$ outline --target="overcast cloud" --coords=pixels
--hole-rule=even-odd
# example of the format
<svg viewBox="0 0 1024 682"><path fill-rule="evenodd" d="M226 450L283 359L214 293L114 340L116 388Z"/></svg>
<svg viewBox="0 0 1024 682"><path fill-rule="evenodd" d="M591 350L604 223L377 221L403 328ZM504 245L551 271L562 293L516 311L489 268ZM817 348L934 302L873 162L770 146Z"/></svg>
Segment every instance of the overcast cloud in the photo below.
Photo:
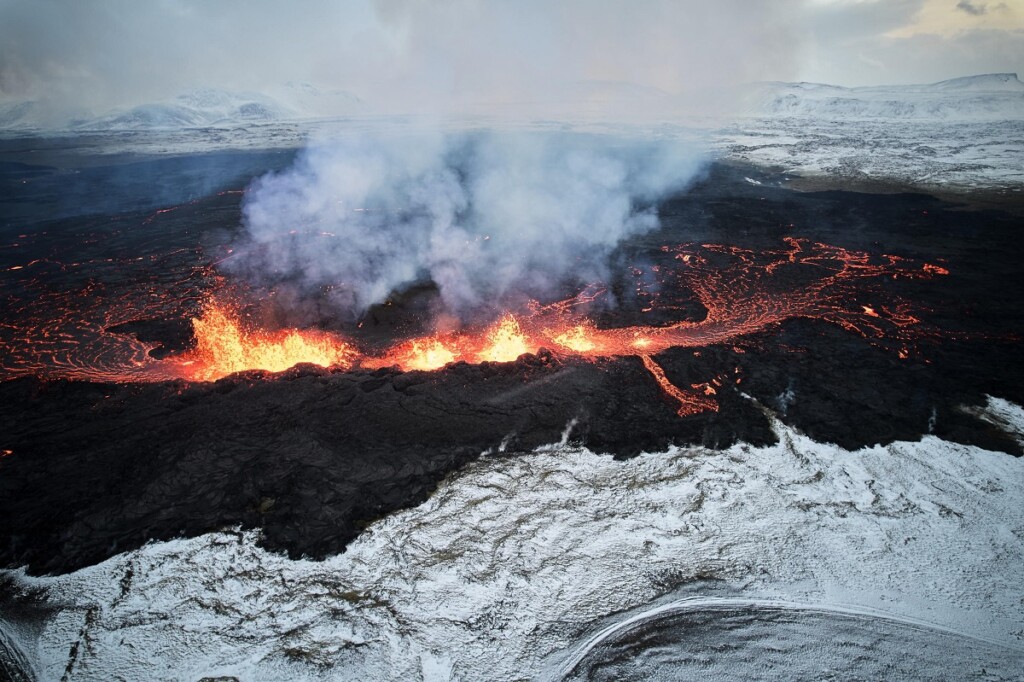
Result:
<svg viewBox="0 0 1024 682"><path fill-rule="evenodd" d="M93 0L0 0L0 100L37 100L53 107L98 111L167 99L198 86L267 93L291 80L350 91L378 110L456 112L475 103L557 102L581 82L608 81L676 94L757 80L815 80L847 85L933 81L981 72L1024 71L1024 0L960 3L955 0L718 0L546 1L418 0L309 0L293 3L259 0Z"/></svg>

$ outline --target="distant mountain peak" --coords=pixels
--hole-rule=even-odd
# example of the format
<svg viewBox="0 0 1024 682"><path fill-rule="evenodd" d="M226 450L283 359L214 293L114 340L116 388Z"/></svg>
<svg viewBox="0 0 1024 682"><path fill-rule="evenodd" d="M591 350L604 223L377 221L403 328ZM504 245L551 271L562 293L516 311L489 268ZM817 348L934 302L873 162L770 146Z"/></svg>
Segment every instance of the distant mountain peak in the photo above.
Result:
<svg viewBox="0 0 1024 682"><path fill-rule="evenodd" d="M954 78L934 83L933 86L940 89L967 89L990 90L1024 90L1024 84L1018 78L1017 73L993 73Z"/></svg>

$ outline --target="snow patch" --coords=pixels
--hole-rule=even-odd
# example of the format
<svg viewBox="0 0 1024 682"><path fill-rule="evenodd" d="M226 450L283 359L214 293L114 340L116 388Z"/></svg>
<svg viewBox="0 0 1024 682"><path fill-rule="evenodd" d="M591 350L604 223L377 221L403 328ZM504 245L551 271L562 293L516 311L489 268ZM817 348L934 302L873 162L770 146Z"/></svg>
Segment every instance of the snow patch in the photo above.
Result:
<svg viewBox="0 0 1024 682"><path fill-rule="evenodd" d="M1013 438L1024 447L1024 409L1004 399L986 396L987 400L985 406L963 406L963 411L985 422L994 426Z"/></svg>
<svg viewBox="0 0 1024 682"><path fill-rule="evenodd" d="M196 678L228 674L244 679L524 679L550 674L581 645L623 612L681 596L708 596L712 585L726 586L735 597L873 609L1017 648L1024 639L1024 606L1020 599L1020 566L1024 558L1024 460L931 437L854 451L816 443L778 423L779 444L766 447L734 446L722 451L690 446L624 461L567 446L517 457L481 458L445 480L428 502L376 522L342 554L322 562L294 561L258 548L258 532L224 532L149 545L69 575L39 578L6 571L16 587L44 592L46 609L10 615L11 624L37 634L20 645L41 678L58 679L69 666L69 651L79 642L68 680ZM922 675L941 675L942 659Z"/></svg>

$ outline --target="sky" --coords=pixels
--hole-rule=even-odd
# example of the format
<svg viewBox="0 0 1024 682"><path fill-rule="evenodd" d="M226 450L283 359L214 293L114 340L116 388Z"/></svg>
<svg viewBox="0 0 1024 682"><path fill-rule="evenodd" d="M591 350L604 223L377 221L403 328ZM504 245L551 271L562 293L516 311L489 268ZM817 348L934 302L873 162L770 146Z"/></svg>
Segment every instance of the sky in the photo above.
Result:
<svg viewBox="0 0 1024 682"><path fill-rule="evenodd" d="M469 102L553 102L569 96L582 84L629 84L641 102L643 93L685 94L758 80L811 81L850 86L930 82L979 73L1024 72L1024 0L457 0L299 0L289 3L264 0L0 0L0 101L34 100L58 107L97 111L168 99L191 88L212 87L235 91L270 92L290 81L343 90L386 110L457 109Z"/></svg>
<svg viewBox="0 0 1024 682"><path fill-rule="evenodd" d="M1024 73L1024 0L985 1L976 0L813 0L801 8L800 15L805 29L800 32L798 80L850 86L936 82L950 78L987 73Z"/></svg>

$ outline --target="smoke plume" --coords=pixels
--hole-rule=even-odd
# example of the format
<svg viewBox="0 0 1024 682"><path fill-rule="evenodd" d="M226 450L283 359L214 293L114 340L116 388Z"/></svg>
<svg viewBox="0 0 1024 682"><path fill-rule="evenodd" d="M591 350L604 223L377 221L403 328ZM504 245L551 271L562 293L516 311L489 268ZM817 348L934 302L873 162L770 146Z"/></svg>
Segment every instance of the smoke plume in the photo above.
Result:
<svg viewBox="0 0 1024 682"><path fill-rule="evenodd" d="M604 279L608 254L623 239L659 226L654 201L687 185L701 172L702 155L678 140L642 140L576 133L514 132L481 132L463 134L421 133L346 137L305 149L291 169L259 178L250 188L243 208L247 243L239 247L230 267L265 284L295 288L301 296L316 293L340 313L355 317L404 287L430 282L436 285L446 313L465 319L522 303L525 298L543 298L572 286Z"/></svg>

